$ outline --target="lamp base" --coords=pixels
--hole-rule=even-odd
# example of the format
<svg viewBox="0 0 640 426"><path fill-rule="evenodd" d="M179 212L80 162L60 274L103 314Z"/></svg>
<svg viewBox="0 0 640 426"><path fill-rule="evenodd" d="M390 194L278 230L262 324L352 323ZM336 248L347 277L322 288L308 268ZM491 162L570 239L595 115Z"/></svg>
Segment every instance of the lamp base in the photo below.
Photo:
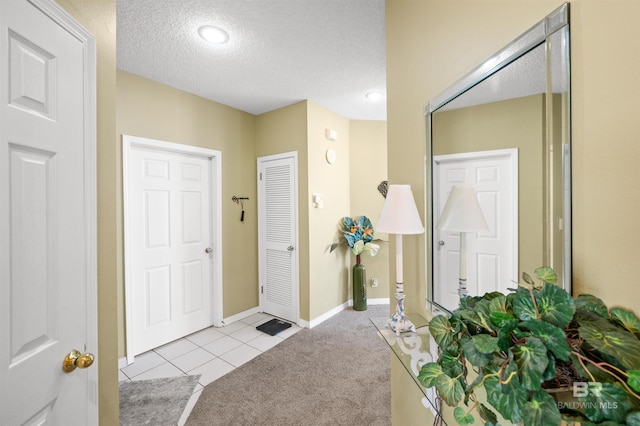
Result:
<svg viewBox="0 0 640 426"><path fill-rule="evenodd" d="M389 321L389 327L398 335L403 332L415 332L416 330L415 326L405 315L400 315L396 313Z"/></svg>
<svg viewBox="0 0 640 426"><path fill-rule="evenodd" d="M461 300L469 296L469 293L467 287L467 279L465 278L459 278L459 284L458 289L459 299Z"/></svg>
<svg viewBox="0 0 640 426"><path fill-rule="evenodd" d="M390 328L398 335L403 332L415 332L416 330L415 326L408 318L404 313L404 305L403 305L405 297L403 290L403 283L396 283L396 291L395 295L396 301L396 313L389 319L388 323Z"/></svg>

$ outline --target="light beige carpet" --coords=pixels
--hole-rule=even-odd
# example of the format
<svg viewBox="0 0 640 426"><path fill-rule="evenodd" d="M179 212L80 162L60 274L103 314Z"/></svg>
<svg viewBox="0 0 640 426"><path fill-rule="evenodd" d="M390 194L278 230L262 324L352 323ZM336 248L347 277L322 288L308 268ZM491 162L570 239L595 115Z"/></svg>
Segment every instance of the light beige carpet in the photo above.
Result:
<svg viewBox="0 0 640 426"><path fill-rule="evenodd" d="M312 329L303 329L276 346L205 387L187 422L187 426L246 425L283 426L290 425L303 426L338 425L389 426L391 422L390 395L390 350L368 318L389 315L389 305L372 305L365 311L355 311L349 308Z"/></svg>

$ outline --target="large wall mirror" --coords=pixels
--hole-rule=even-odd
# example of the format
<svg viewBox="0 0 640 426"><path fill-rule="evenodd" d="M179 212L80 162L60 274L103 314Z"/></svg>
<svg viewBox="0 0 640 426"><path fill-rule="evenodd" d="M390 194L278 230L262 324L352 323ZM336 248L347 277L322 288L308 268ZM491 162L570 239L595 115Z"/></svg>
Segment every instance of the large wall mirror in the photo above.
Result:
<svg viewBox="0 0 640 426"><path fill-rule="evenodd" d="M568 4L565 4L429 102L425 108L428 140L427 192L427 264L428 298L433 307L450 311L458 307L461 286L472 296L494 291L506 292L515 287L523 272L532 274L538 266L552 266L558 275L558 284L571 293L570 86L569 26ZM481 213L479 218L474 216L474 209L464 204L475 199ZM471 224L475 217L481 226Z"/></svg>

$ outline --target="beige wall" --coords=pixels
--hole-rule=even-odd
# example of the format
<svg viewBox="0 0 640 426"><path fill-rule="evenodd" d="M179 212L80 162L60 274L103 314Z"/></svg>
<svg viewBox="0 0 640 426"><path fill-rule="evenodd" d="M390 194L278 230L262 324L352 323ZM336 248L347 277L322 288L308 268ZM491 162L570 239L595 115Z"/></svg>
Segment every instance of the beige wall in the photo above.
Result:
<svg viewBox="0 0 640 426"><path fill-rule="evenodd" d="M298 233L299 245L298 249L299 261L299 281L300 318L309 320L309 226L308 189L308 178L307 119L307 102L301 102L263 114L257 117L256 124L256 156L260 157L290 152L297 152L298 170L298 216L299 226Z"/></svg>
<svg viewBox="0 0 640 426"><path fill-rule="evenodd" d="M223 305L223 318L258 306L257 248L257 210L256 185L255 116L151 81L126 72L117 71L117 140L118 154L116 165L118 179L121 179L121 138L124 134L222 151L222 211ZM118 301L120 358L125 355L123 300L123 286L119 285ZM231 200L233 195L250 198L244 204L244 222L240 221L241 208ZM118 233L118 247L123 245L122 234ZM122 198L121 181L118 186L118 199ZM122 222L122 214L120 210L118 220Z"/></svg>
<svg viewBox="0 0 640 426"><path fill-rule="evenodd" d="M346 280L349 276L345 274L348 259L342 250L329 254L329 246L337 240L336 231L339 219L349 214L350 202L350 189L349 120L312 102L308 102L307 134L308 154L308 198L304 201L309 211L309 293L310 319L312 320L341 305L350 298ZM312 207L312 193L319 193L323 195L323 208ZM330 147L336 151L336 162L330 165L326 160L326 150ZM327 140L325 135L326 129L336 130L339 139L334 142Z"/></svg>
<svg viewBox="0 0 640 426"><path fill-rule="evenodd" d="M256 153L257 157L292 151L298 151L300 267L300 315L303 320L312 321L344 303L351 297L350 276L351 255L344 249L329 254L329 245L339 240L338 223L341 218L352 214L354 207L361 211L368 208L366 212L353 214L367 214L373 219L378 217L381 206L381 197L371 193L386 174L386 123L367 121L353 122L312 102L305 101L258 116L256 128ZM388 297L387 286L387 258L384 252L376 258L365 260L368 267L371 261L372 272L380 277L381 287L367 297ZM353 145L363 146L368 142L373 150L364 157L360 156L353 157ZM312 196L315 192L323 195L323 208L313 208ZM328 147L335 150L337 161L333 164L328 164L325 154ZM336 130L339 138L335 141L329 141L326 137L326 129ZM367 191L353 191L361 186L366 187Z"/></svg>
<svg viewBox="0 0 640 426"><path fill-rule="evenodd" d="M640 253L637 243L640 239L640 192L636 189L640 178L640 120L640 78L640 3L635 0L576 0L571 2L571 26L573 205L573 261L574 293L593 293L611 305L623 305L640 314L640 302L628 296L635 293L635 269ZM387 60L389 175L391 181L412 183L419 206L423 205L423 160L425 145L424 104L478 64L563 3L555 0L401 0L387 0ZM404 256L408 310L421 311L425 300L423 260L420 256ZM400 401L393 395L394 424L409 424L409 418L424 412L417 400L411 409L400 409ZM394 367L392 374L395 383L402 371ZM416 249L424 243L424 238L415 238ZM412 242L405 241L405 253Z"/></svg>
<svg viewBox="0 0 640 426"><path fill-rule="evenodd" d="M387 180L387 121L365 121L355 120L350 122L350 174L351 207L350 216L355 217L361 215L365 215L371 220L374 227L374 238L384 240L375 242L380 245L380 249L376 257L362 256L362 262L366 266L367 285L367 299L389 298L389 252L388 235L380 233L375 231L384 202L384 198L377 188L382 181ZM372 278L377 278L379 283L378 288L372 288L370 282ZM355 257L351 256L351 265L355 264Z"/></svg>
<svg viewBox="0 0 640 426"><path fill-rule="evenodd" d="M352 165L349 160L349 120L310 102L300 102L257 117L154 82L129 73L117 71L117 156L118 198L121 198L121 135L130 135L221 150L223 160L223 246L224 318L258 306L257 224L256 157L292 151L298 152L300 267L300 318L311 321L348 300L348 255L338 253L328 254L328 248L335 239L336 226L340 217L350 214L350 173L369 176L369 189L380 174L369 174L366 163ZM118 286L119 357L125 356L124 308L123 286ZM377 135L377 149L369 154L369 160L378 165L386 165L386 132ZM232 195L247 196L251 199L245 203L245 222L239 220L240 208L230 201ZM363 121L356 125L363 140L371 136L370 126L380 129L380 123ZM317 192L324 194L324 208L312 208L311 194ZM331 165L325 161L325 150L331 146L337 151L338 162ZM335 129L341 137L339 142L329 142L325 136L325 128ZM358 198L358 203L365 206L368 200L378 211L381 197ZM385 275L381 281L386 281L386 264L377 266ZM119 206L118 228L122 229L122 214ZM120 231L117 243L120 248L123 243ZM387 290L379 294L386 297ZM382 168L383 177L387 168Z"/></svg>

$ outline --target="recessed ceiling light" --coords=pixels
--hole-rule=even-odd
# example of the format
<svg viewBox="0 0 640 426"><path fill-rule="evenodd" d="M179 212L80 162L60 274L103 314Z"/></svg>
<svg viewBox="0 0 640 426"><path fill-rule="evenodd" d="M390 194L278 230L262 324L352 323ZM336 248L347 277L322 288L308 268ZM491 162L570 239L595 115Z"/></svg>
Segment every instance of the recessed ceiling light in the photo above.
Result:
<svg viewBox="0 0 640 426"><path fill-rule="evenodd" d="M371 101L377 101L383 98L383 94L379 92L373 91L374 92L370 92L365 95L366 98Z"/></svg>
<svg viewBox="0 0 640 426"><path fill-rule="evenodd" d="M214 26L207 25L199 28L198 31L199 35L205 40L211 43L220 44L227 42L229 38L229 36L225 31L218 27Z"/></svg>

